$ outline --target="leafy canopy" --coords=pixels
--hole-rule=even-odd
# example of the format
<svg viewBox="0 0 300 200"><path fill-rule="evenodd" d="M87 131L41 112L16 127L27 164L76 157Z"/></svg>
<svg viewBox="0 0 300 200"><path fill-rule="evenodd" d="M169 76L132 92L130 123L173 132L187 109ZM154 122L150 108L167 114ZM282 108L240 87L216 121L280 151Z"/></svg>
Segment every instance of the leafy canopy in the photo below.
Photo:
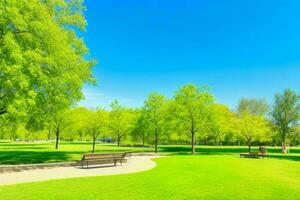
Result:
<svg viewBox="0 0 300 200"><path fill-rule="evenodd" d="M44 116L48 113L52 113L70 106L80 100L83 96L81 89L85 82L91 83L95 82L91 74L91 68L95 62L86 58L88 51L82 39L77 36L75 30L79 30L83 31L86 23L83 13L84 9L81 0L2 0L0 2L0 115L6 114L14 118L27 119L32 115L31 120Z"/></svg>

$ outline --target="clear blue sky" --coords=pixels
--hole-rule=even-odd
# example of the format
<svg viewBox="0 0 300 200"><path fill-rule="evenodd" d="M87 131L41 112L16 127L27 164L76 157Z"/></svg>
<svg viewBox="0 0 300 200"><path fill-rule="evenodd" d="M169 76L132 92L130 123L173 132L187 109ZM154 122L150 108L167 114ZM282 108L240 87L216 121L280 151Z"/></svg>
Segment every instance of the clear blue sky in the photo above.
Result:
<svg viewBox="0 0 300 200"><path fill-rule="evenodd" d="M299 91L300 83L300 1L284 0L254 0L250 1L232 0L189 1L179 0L86 0L85 3L87 7L86 17L88 22L87 31L83 36L91 52L91 56L99 61L93 72L98 81L98 86L84 86L84 92L87 98L79 104L91 107L101 106L106 108L112 100L117 99L122 103L128 106L141 106L148 93L155 91L163 93L170 97L182 85L190 82L200 85L204 84L209 85L218 102L226 104L233 109L241 97L266 98L271 104L274 93L283 91L286 87Z"/></svg>

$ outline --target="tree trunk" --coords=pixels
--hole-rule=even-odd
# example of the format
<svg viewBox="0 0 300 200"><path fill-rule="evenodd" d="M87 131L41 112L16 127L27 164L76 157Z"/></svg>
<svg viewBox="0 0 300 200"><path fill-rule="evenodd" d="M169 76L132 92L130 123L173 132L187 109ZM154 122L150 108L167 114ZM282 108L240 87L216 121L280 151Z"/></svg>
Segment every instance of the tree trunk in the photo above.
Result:
<svg viewBox="0 0 300 200"><path fill-rule="evenodd" d="M286 145L284 141L282 143L282 153L285 154L287 153Z"/></svg>
<svg viewBox="0 0 300 200"><path fill-rule="evenodd" d="M79 140L82 141L83 141L83 134L81 130L79 132Z"/></svg>
<svg viewBox="0 0 300 200"><path fill-rule="evenodd" d="M143 132L142 139L142 146L145 147L145 134Z"/></svg>
<svg viewBox="0 0 300 200"><path fill-rule="evenodd" d="M120 143L121 137L119 136L118 135L117 142L118 147L120 147Z"/></svg>
<svg viewBox="0 0 300 200"><path fill-rule="evenodd" d="M195 133L196 132L192 131L192 154L195 154Z"/></svg>
<svg viewBox="0 0 300 200"><path fill-rule="evenodd" d="M51 140L51 135L52 129L51 131L51 126L49 126L48 131L48 137L47 135L48 140Z"/></svg>
<svg viewBox="0 0 300 200"><path fill-rule="evenodd" d="M96 138L93 138L93 144L92 153L96 152L95 151L95 148Z"/></svg>
<svg viewBox="0 0 300 200"><path fill-rule="evenodd" d="M288 153L287 152L285 141L285 132L282 136L282 153L284 154Z"/></svg>
<svg viewBox="0 0 300 200"><path fill-rule="evenodd" d="M59 129L56 129L56 134L55 132L56 136L56 140L55 149L58 149L59 135L60 132Z"/></svg>
<svg viewBox="0 0 300 200"><path fill-rule="evenodd" d="M248 151L250 155L251 152L251 143L248 143Z"/></svg>
<svg viewBox="0 0 300 200"><path fill-rule="evenodd" d="M159 152L158 151L158 131L156 127L155 132L155 153Z"/></svg>
<svg viewBox="0 0 300 200"><path fill-rule="evenodd" d="M15 124L12 129L11 138L12 141L16 141L17 137L17 127Z"/></svg>

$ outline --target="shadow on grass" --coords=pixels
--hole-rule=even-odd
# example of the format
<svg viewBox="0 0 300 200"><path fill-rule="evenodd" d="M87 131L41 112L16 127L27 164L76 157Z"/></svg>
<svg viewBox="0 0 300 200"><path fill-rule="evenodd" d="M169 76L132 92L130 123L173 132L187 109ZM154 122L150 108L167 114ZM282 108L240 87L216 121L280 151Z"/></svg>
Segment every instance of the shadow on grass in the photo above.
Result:
<svg viewBox="0 0 300 200"><path fill-rule="evenodd" d="M241 153L247 153L249 148L245 147L205 147L201 146L203 147L197 147L196 150L196 155L237 155ZM300 161L300 149L294 149L296 148L290 149L290 150L289 154L281 154L281 149L279 148L274 148L272 147L267 149L269 158L280 159L285 160ZM191 155L191 147L185 146L163 146L161 147L160 148L160 152L167 153L169 153L169 155ZM252 152L258 152L258 148L254 147L253 149L252 147Z"/></svg>
<svg viewBox="0 0 300 200"><path fill-rule="evenodd" d="M196 153L199 154L212 155L216 155L233 154L244 153L248 152L248 149L243 147L223 147L225 148L219 147L197 147L196 149ZM178 154L185 155L191 154L191 147L185 146L163 146L159 148L161 152L165 152Z"/></svg>
<svg viewBox="0 0 300 200"><path fill-rule="evenodd" d="M289 154L285 155L281 154L283 155L270 155L267 157L272 158L285 160L300 161L300 155L293 155Z"/></svg>
<svg viewBox="0 0 300 200"><path fill-rule="evenodd" d="M21 151L1 151L0 149L0 165L4 165L9 164L7 165L26 164L48 163L65 162L67 162L81 159L82 155L86 153L91 153L91 151L41 151L27 151L29 150ZM119 150L96 150L95 153L117 152L123 152L125 151L121 149Z"/></svg>
<svg viewBox="0 0 300 200"><path fill-rule="evenodd" d="M16 151L10 152L4 151L0 151L0 164L4 165L5 164L25 164L44 163L61 162L70 161L71 157L71 155L78 154L83 154L79 152L47 152L27 151Z"/></svg>
<svg viewBox="0 0 300 200"><path fill-rule="evenodd" d="M80 148L69 151L59 150L43 150L48 148L42 144L9 144L0 144L0 165L9 164L22 164L45 163L64 162L71 161L75 159L80 159L83 154L92 152L88 149L80 149ZM240 147L212 146L196 146L196 155L237 155L241 153L248 153L248 147ZM291 148L289 154L285 155L281 154L280 148L268 147L267 149L270 158L290 160L296 161L300 161L300 148ZM180 145L174 146L169 146L159 146L159 153L168 153L168 155L191 155L191 147L187 145L181 146ZM112 145L112 146L117 148L101 148L100 146L96 149L96 153L115 152L153 152L153 148L141 149L143 148L126 147L118 148ZM253 147L251 152L258 152L258 147Z"/></svg>

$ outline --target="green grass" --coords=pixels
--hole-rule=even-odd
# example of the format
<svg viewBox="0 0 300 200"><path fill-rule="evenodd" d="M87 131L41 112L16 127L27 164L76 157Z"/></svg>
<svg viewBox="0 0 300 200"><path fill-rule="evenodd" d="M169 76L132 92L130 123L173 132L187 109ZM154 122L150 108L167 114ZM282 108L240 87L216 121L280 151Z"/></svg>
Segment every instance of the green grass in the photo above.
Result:
<svg viewBox="0 0 300 200"><path fill-rule="evenodd" d="M40 163L63 162L81 159L82 154L86 153L91 151L92 145L86 142L78 143L63 142L59 145L59 149L57 150L54 149L54 143L50 142L29 143L23 142L0 142L0 164L21 164ZM100 144L96 144L96 152L114 152L119 151L123 152L132 151L152 151L152 149L146 148L120 147L115 146L117 145Z"/></svg>
<svg viewBox="0 0 300 200"><path fill-rule="evenodd" d="M54 150L54 143L48 142L31 143L21 142L0 142L0 164L21 164L40 163L63 162L80 159L83 154L89 152L92 147L90 143L82 142L81 143L77 142L69 143L71 142L61 142L58 150ZM203 155L221 155L236 154L248 151L247 147L241 147L231 146L227 147L205 146L198 146L196 149L197 153ZM136 152L153 151L153 148L129 147L118 147L113 144L96 144L96 152L108 152L117 151L121 152L130 151ZM191 147L188 145L163 145L159 146L159 152L178 155L189 155L191 151ZM272 157L300 161L300 148L292 148L289 155L282 155L279 148L268 147L268 151ZM257 151L258 147L253 147L253 151Z"/></svg>
<svg viewBox="0 0 300 200"><path fill-rule="evenodd" d="M192 156L183 155L179 156L170 156L156 159L157 167L149 171L132 174L122 175L66 179L7 186L0 187L0 200L10 200L15 199L32 200L36 199L41 200L89 199L98 200L107 199L114 200L121 199L125 200L146 199L157 200L164 199L185 200L183 199L228 200L244 199L251 200L257 199L272 200L296 200L300 199L300 162L289 160L283 160L271 158L267 159L241 159L236 155L200 155Z"/></svg>

